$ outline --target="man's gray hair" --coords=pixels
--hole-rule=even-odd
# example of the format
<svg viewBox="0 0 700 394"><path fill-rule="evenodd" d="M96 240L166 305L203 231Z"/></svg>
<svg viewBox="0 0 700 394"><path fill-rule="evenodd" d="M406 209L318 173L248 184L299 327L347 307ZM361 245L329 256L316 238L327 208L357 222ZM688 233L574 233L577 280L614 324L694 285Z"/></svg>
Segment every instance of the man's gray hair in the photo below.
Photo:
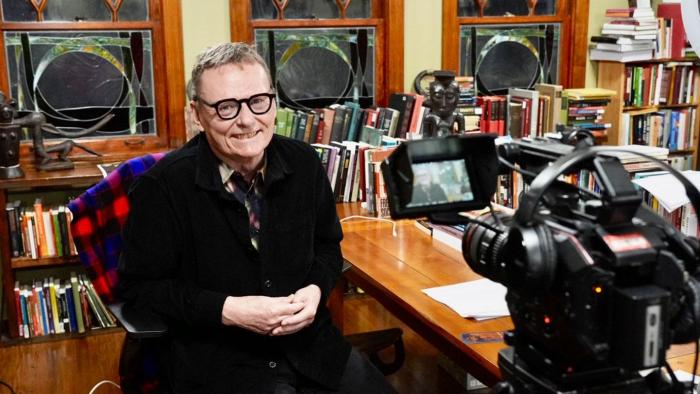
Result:
<svg viewBox="0 0 700 394"><path fill-rule="evenodd" d="M254 47L248 44L239 42L228 42L212 47L207 48L198 55L194 66L191 73L191 79L190 81L194 98L198 96L201 77L204 71L228 64L260 64L264 69L271 84L272 78L268 67L264 60L259 54Z"/></svg>

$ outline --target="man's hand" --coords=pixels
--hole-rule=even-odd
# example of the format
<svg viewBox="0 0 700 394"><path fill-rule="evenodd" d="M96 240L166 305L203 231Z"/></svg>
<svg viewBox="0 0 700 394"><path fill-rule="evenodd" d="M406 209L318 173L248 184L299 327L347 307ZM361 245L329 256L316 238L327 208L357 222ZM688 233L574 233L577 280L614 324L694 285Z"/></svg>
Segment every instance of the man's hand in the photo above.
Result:
<svg viewBox="0 0 700 394"><path fill-rule="evenodd" d="M286 297L277 297L255 296L234 297L230 296L225 300L222 312L222 324L231 326L231 325L240 327L262 335L268 335L286 319L294 316L307 308L307 304L297 299L298 295L291 295Z"/></svg>
<svg viewBox="0 0 700 394"><path fill-rule="evenodd" d="M316 285L310 285L298 290L292 297L292 303L303 303L303 308L292 316L284 318L281 322L280 326L272 330L270 334L274 336L291 334L296 332L311 324L314 320L321 297L321 289Z"/></svg>

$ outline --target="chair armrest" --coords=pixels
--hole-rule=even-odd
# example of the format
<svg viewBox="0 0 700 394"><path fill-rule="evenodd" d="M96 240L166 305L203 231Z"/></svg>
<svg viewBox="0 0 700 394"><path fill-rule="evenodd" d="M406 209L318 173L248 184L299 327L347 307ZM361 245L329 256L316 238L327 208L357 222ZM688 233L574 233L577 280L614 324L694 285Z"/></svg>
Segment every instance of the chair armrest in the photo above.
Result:
<svg viewBox="0 0 700 394"><path fill-rule="evenodd" d="M135 339L154 338L164 336L168 330L166 325L161 318L151 313L128 308L124 308L124 303L114 303L107 306L127 332L127 336Z"/></svg>

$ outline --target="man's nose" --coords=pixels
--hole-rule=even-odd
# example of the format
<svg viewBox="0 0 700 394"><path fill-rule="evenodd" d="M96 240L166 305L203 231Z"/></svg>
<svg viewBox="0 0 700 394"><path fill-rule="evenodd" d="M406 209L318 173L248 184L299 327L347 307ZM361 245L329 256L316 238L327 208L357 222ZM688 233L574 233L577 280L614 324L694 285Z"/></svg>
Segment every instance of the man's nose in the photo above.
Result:
<svg viewBox="0 0 700 394"><path fill-rule="evenodd" d="M236 119L239 124L248 124L254 121L255 116L250 109L247 104L248 103L242 103L242 105L239 111L239 113Z"/></svg>

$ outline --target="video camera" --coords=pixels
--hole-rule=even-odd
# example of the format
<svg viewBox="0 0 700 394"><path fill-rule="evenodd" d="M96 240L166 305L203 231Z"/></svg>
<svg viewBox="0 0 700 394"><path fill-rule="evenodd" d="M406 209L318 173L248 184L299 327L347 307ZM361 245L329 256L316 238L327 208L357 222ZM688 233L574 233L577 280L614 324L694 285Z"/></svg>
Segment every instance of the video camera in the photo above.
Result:
<svg viewBox="0 0 700 394"><path fill-rule="evenodd" d="M700 335L700 283L697 279L700 245L696 238L686 237L646 207L621 163L612 153L621 147L592 147L589 138L568 138L576 147L559 141L539 140L520 140L496 146L494 135L478 134L412 141L400 145L381 166L388 193L390 211L393 218L428 217L437 223L466 224L462 247L464 259L475 272L508 287L506 299L515 328L506 337L507 348L499 352L499 366L505 381L498 386L501 392L530 393L570 392L578 393L691 393L691 385L678 382L665 361L666 352L672 343L696 342ZM527 185L514 215L494 211L490 201L496 190L498 176L515 170L521 173ZM696 211L700 205L700 193L681 175L667 164L647 156L682 182ZM593 175L598 187L592 190L562 181L561 176L583 171ZM490 213L471 219L460 212L491 207ZM644 378L639 370L655 369Z"/></svg>

